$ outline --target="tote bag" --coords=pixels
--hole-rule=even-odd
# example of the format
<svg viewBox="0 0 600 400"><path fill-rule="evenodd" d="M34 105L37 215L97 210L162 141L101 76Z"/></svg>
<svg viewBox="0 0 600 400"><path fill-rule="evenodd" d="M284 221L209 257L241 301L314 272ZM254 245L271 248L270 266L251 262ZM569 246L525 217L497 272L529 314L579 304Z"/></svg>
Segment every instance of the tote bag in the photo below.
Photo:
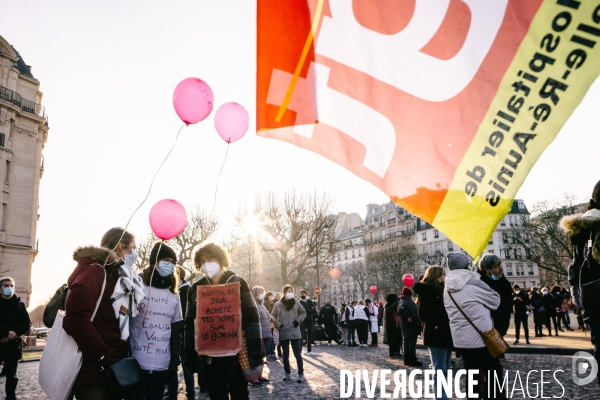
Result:
<svg viewBox="0 0 600 400"><path fill-rule="evenodd" d="M59 310L54 321L52 333L49 335L48 340L40 361L39 372L39 383L43 390L50 400L67 400L70 394L82 364L82 354L72 336L68 335L62 327L65 311ZM106 271L105 271L103 284L100 296L97 301L95 310L90 320L93 321L103 295L106 283Z"/></svg>

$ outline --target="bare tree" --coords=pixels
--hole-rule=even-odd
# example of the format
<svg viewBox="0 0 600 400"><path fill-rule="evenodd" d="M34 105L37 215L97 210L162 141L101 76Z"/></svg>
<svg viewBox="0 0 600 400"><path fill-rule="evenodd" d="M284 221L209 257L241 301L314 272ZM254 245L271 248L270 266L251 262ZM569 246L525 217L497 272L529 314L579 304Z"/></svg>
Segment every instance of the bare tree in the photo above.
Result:
<svg viewBox="0 0 600 400"><path fill-rule="evenodd" d="M388 292L399 293L404 285L401 280L405 274L412 274L417 278L421 271L418 265L419 257L414 246L406 244L394 251L385 251L373 253L367 256L367 270L371 276L378 276L378 290L384 297Z"/></svg>
<svg viewBox="0 0 600 400"><path fill-rule="evenodd" d="M193 266L192 260L194 248L199 244L207 240L218 229L219 223L215 216L206 212L203 208L197 206L193 211L188 213L188 217L186 226L183 232L174 238L166 242L169 247L173 248L177 255L178 264L180 265L188 272L190 281L193 281L198 273ZM139 271L149 265L150 254L154 241L160 240L151 232L137 244L137 249L138 257L136 261L135 266Z"/></svg>
<svg viewBox="0 0 600 400"><path fill-rule="evenodd" d="M582 212L583 205L575 203L575 198L571 195L564 195L563 199L556 201L542 201L533 205L531 212L532 218L524 217L503 236L503 240L507 254L517 259L523 259L536 263L540 269L540 284L552 284L566 281L568 276L567 268L572 259L572 247L567 234L559 226L560 219L564 216Z"/></svg>
<svg viewBox="0 0 600 400"><path fill-rule="evenodd" d="M352 262L348 269L347 267L346 273L353 281L356 288L360 294L360 298L364 299L367 287L367 285L370 281L370 275L365 267L364 262L361 261L357 262Z"/></svg>
<svg viewBox="0 0 600 400"><path fill-rule="evenodd" d="M295 286L305 281L305 274L315 269L317 255L319 259L319 264L326 261L328 257L326 227L334 225L336 217L331 211L333 201L330 195L326 193L298 193L294 190L290 190L281 195L270 192L262 196L257 196L253 212L240 212L235 216L236 222L241 226L251 214L259 219L262 233L255 237L263 251L268 253L273 252L278 255L281 281Z"/></svg>

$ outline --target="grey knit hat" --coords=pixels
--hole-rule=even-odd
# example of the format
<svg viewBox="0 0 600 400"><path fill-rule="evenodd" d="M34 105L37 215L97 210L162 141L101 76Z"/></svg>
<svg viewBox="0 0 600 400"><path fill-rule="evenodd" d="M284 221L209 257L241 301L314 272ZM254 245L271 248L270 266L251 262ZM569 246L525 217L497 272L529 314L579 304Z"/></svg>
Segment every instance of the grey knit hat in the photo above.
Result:
<svg viewBox="0 0 600 400"><path fill-rule="evenodd" d="M461 253L455 252L449 252L446 254L447 264L450 270L460 269L464 269L468 268L471 264L471 260L465 255Z"/></svg>

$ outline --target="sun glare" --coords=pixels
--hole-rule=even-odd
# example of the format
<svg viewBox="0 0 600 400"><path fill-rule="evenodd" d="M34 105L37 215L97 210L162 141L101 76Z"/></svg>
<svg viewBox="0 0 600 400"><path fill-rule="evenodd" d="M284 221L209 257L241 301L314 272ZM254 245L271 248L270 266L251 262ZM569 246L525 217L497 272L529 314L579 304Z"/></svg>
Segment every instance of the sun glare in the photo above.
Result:
<svg viewBox="0 0 600 400"><path fill-rule="evenodd" d="M256 216L252 215L245 218L243 224L243 229L249 234L253 236L257 236L260 233L261 229L261 222Z"/></svg>

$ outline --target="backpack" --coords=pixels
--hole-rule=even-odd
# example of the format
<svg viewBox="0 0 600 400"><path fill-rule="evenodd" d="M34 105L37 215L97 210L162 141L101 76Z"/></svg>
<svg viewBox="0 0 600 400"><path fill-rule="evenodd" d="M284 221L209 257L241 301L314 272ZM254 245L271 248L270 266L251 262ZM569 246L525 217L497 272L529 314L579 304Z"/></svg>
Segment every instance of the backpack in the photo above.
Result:
<svg viewBox="0 0 600 400"><path fill-rule="evenodd" d="M46 306L43 313L43 322L46 327L51 328L53 325L57 314L59 310L65 311L67 294L69 289L67 284L65 283L57 290Z"/></svg>

